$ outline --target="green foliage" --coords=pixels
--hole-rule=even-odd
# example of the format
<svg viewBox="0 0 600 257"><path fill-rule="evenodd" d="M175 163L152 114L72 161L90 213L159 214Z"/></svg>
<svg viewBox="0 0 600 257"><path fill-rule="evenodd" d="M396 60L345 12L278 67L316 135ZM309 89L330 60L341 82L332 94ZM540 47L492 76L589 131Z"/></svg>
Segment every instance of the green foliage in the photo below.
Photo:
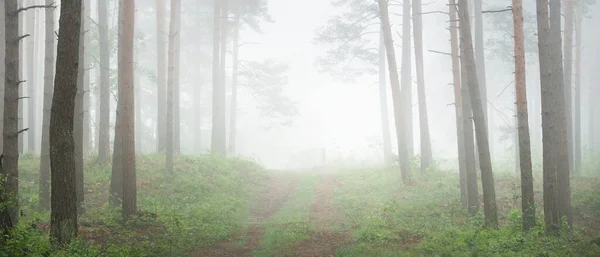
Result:
<svg viewBox="0 0 600 257"><path fill-rule="evenodd" d="M138 216L126 221L122 217L119 207L113 207L108 204L108 192L111 170L109 166L86 165L85 174L86 185L85 208L88 211L79 218L79 239L63 250L52 249L48 239L49 213L39 213L37 209L38 179L38 161L30 156L20 160L21 167L20 194L21 206L25 216L21 218L19 226L13 230L4 247L0 248L0 257L5 256L176 256L187 249L207 246L240 230L248 214L252 186L263 178L264 172L262 168L253 162L237 159L225 159L213 156L191 157L180 156L176 161L175 174L170 177L163 177L164 160L162 156L145 156L139 155L137 159L138 183Z"/></svg>

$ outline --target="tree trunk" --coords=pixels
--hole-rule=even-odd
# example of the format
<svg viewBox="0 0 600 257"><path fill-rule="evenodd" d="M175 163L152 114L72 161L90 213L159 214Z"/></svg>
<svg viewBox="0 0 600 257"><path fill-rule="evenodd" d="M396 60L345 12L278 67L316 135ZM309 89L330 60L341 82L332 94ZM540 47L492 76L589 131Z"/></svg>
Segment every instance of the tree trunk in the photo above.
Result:
<svg viewBox="0 0 600 257"><path fill-rule="evenodd" d="M118 84L117 101L117 105L115 119L115 128L113 144L113 150L112 167L110 191L110 203L114 206L122 205L123 193L123 176L123 139L122 116L124 111L123 107L122 92L123 87ZM120 50L125 49L119 45L122 43L122 39L125 20L123 9L124 0L119 0L118 2L118 44L117 48L118 52L118 63L122 63ZM123 69L117 68L118 78L118 82L124 81Z"/></svg>
<svg viewBox="0 0 600 257"><path fill-rule="evenodd" d="M459 0L459 7L460 31L462 48L461 57L465 63L467 77L462 77L468 80L468 84L470 99L472 104L473 118L476 130L477 146L479 157L482 181L484 204L485 223L487 227L498 228L497 210L493 175L490 155L489 142L487 131L486 119L484 114L483 103L479 86L472 42L470 21L469 17L467 0Z"/></svg>
<svg viewBox="0 0 600 257"><path fill-rule="evenodd" d="M202 126L202 90L204 78L201 78L201 81L199 81L195 89L194 98L194 113L195 111L194 120L194 128L196 129L196 133L194 133L194 151L200 154L204 152L202 144L203 143ZM206 26L205 21L204 13L205 3L197 0L196 27ZM198 49L197 53L197 57L199 60L204 57L203 53ZM203 72L204 66L200 66L198 70Z"/></svg>
<svg viewBox="0 0 600 257"><path fill-rule="evenodd" d="M37 118L36 113L37 109L36 104L36 73L35 66L36 68L35 57L35 43L39 36L35 34L36 18L36 12L32 10L24 13L26 16L26 29L25 33L30 35L26 38L27 42L26 54L27 62L27 77L25 78L27 86L27 97L30 97L25 101L28 103L27 108L28 113L27 118L28 118L27 125L29 129L27 133L27 147L26 152L35 153L35 145L36 125ZM27 5L32 5L36 4L34 0L27 1Z"/></svg>
<svg viewBox="0 0 600 257"><path fill-rule="evenodd" d="M564 113L560 113L562 107L554 105L559 104L564 108L564 92L558 81L553 81L554 77L552 73L554 68L552 51L555 51L557 46L560 52L560 46L556 45L556 42L550 42L550 35L551 31L549 21L548 0L536 0L537 17L538 43L540 66L541 97L542 117L543 157L543 197L544 215L547 232L557 232L560 228L560 217L558 211L558 206L556 193L557 187L557 172L560 161L568 161L566 154L566 145L558 145L562 140L563 144L566 137Z"/></svg>
<svg viewBox="0 0 600 257"><path fill-rule="evenodd" d="M574 124L574 136L575 140L574 151L574 164L573 175L578 175L581 171L582 148L581 141L581 131L582 133L581 124L581 64L582 36L582 21L583 17L582 10L582 1L578 1L577 6L577 23L576 38L575 77L575 92L574 107L575 111Z"/></svg>
<svg viewBox="0 0 600 257"><path fill-rule="evenodd" d="M455 0L449 0L449 13L451 41L452 70L453 74L454 104L455 108L457 141L457 149L459 169L459 179L461 195L461 201L464 208L469 208L469 201L466 160L465 143L465 134L463 121L464 117L463 104L463 100L461 94L461 73L459 56L458 35L458 27ZM472 203L477 203L477 195L475 195L475 201ZM477 189L477 184L475 179L475 189ZM475 174L474 169L471 173Z"/></svg>
<svg viewBox="0 0 600 257"><path fill-rule="evenodd" d="M84 95L85 94L84 90L85 56L85 39L84 20L85 14L82 12L82 28L80 31L79 52L79 63L82 64L78 66L77 90L75 102L73 130L74 144L75 148L74 150L76 182L77 197L78 203L78 213L82 213L83 209L84 196L83 161L83 115L84 111L83 107ZM82 11L85 12L85 9L89 7L82 3Z"/></svg>
<svg viewBox="0 0 600 257"><path fill-rule="evenodd" d="M164 0L156 0L157 35L157 103L157 111L157 152L165 151L166 147L166 109L167 105L166 100L166 88L167 80L166 76L167 66L167 51L166 46L168 38L166 37L167 33L166 29L165 12L166 8Z"/></svg>
<svg viewBox="0 0 600 257"><path fill-rule="evenodd" d="M180 110L180 59L181 51L180 53L181 23L181 0L177 0L177 13L175 13L176 16L171 15L171 20L175 20L176 24L176 32L174 36L174 63L173 86L173 111L173 152L178 155L181 151L180 146L181 142L180 135L181 131Z"/></svg>
<svg viewBox="0 0 600 257"><path fill-rule="evenodd" d="M473 2L475 43L474 50L475 48L476 68L477 72L478 76L477 76L480 87L480 93L482 98L483 108L485 120L485 124L488 129L488 138L492 138L491 133L489 126L487 91L485 60L484 46L483 33L482 0L474 0ZM476 154L476 164L480 164L479 156ZM492 149L492 141L490 141L490 149ZM492 153L490 151L490 159ZM477 150L477 143L476 148Z"/></svg>
<svg viewBox="0 0 600 257"><path fill-rule="evenodd" d="M178 14L180 6L179 0L171 0L171 13L168 48L168 63L167 86L167 119L166 136L167 134L166 143L166 174L173 174L174 137L174 128L175 130L174 121L174 92L176 61L176 36L179 32L178 19L179 15Z"/></svg>
<svg viewBox="0 0 600 257"><path fill-rule="evenodd" d="M43 114L42 129L41 151L40 166L40 173L39 196L40 210L45 211L50 209L50 189L49 185L50 171L49 132L50 122L50 115L52 103L54 71L54 53L55 43L54 22L55 8L45 8L45 39L44 84ZM45 0L45 4L49 5L54 3L54 0Z"/></svg>
<svg viewBox="0 0 600 257"><path fill-rule="evenodd" d="M121 90L121 95L119 99L122 103L121 125L122 139L122 162L123 186L122 190L123 194L122 209L124 218L128 218L137 212L136 179L135 146L135 117L134 108L135 104L134 95L134 70L133 66L134 58L134 42L135 4L133 0L120 0L123 2L119 11L122 18L120 25L119 48L119 62L118 67L122 75L118 85L123 88Z"/></svg>
<svg viewBox="0 0 600 257"><path fill-rule="evenodd" d="M573 0L564 0L566 4L564 24L564 40L563 49L564 59L562 59L564 71L563 75L564 77L565 110L567 125L567 140L569 164L568 169L569 173L573 172L575 163L574 160L574 143L573 118L572 85L573 41L574 11L573 4ZM551 20L551 26L554 26L552 22ZM552 16L552 10L550 15ZM559 182L560 184L560 177Z"/></svg>
<svg viewBox="0 0 600 257"><path fill-rule="evenodd" d="M417 84L419 111L420 137L420 146L421 150L420 154L421 160L420 170L423 174L429 166L432 160L432 154L430 138L428 117L427 110L426 93L425 89L424 74L423 48L422 35L422 11L421 0L413 0L413 27L415 50L415 56L417 76Z"/></svg>
<svg viewBox="0 0 600 257"><path fill-rule="evenodd" d="M389 18L388 5L388 0L379 0L378 3L382 28L384 37L384 42L386 49L386 55L388 63L388 68L390 76L390 83L392 92L392 96L396 129L398 148L398 156L400 164L401 174L404 183L410 184L411 178L411 174L407 146L405 143L406 135L404 132L405 128L403 106L401 98L406 88L404 87L400 90L400 84L397 72L398 68L397 67Z"/></svg>
<svg viewBox="0 0 600 257"><path fill-rule="evenodd" d="M223 156L226 156L226 132L225 123L226 119L225 110L225 92L224 83L220 81L222 78L221 76L222 70L221 66L224 66L219 59L220 55L219 51L221 46L221 41L226 38L226 24L221 24L228 20L226 16L221 20L222 13L227 13L227 0L222 1L215 1L214 13L213 42L213 97L212 126L211 149L211 153ZM223 4L223 9L220 5Z"/></svg>
<svg viewBox="0 0 600 257"><path fill-rule="evenodd" d="M239 42L239 38L240 16L236 11L234 21L234 25L232 53L232 66L233 64L232 73L231 89L232 91L231 99L230 124L229 133L230 133L228 142L229 146L229 153L235 154L236 134L236 130L237 98L237 86L238 60Z"/></svg>
<svg viewBox="0 0 600 257"><path fill-rule="evenodd" d="M24 44L20 43L24 40L20 39L18 44L19 52L18 56L19 62L19 78L24 78L25 76L26 64L23 60L25 59L25 49ZM24 99L20 99L18 102L18 128L17 126L18 131L22 131L24 126ZM25 30L25 24L24 13L20 13L18 16L18 31L20 37ZM23 133L17 134L18 140L18 150L20 154L24 154L24 138ZM21 97L25 96L24 86L19 83L18 90L18 96Z"/></svg>
<svg viewBox="0 0 600 257"><path fill-rule="evenodd" d="M388 112L387 96L386 89L386 75L385 68L386 56L384 40L383 30L380 30L380 34L379 51L378 49L379 57L378 61L379 81L379 94L381 117L382 140L383 148L383 152L384 162L387 165L391 165L394 161L392 157L392 150L389 125Z"/></svg>
<svg viewBox="0 0 600 257"><path fill-rule="evenodd" d="M82 7L82 1L63 1L61 5L58 43L57 48L56 74L54 83L55 87L54 96L52 102L50 124L50 147L51 169L51 223L50 236L54 246L67 246L77 235L77 199L73 132L75 100L77 91L79 48Z"/></svg>
<svg viewBox="0 0 600 257"><path fill-rule="evenodd" d="M18 129L19 119L18 115L20 78L19 39L19 30L18 5L17 0L4 0L5 20L5 60L4 105L3 152L2 154L3 158L1 163L2 177L0 188L4 188L4 192L0 192L0 204L7 207L0 210L0 229L7 231L17 224L19 207L18 198L18 163L19 155L18 140L20 132Z"/></svg>
<svg viewBox="0 0 600 257"><path fill-rule="evenodd" d="M535 209L531 154L528 118L527 101L526 78L526 67L524 45L523 13L522 0L512 0L514 32L515 72L516 98L517 108L519 148L520 170L521 177L522 211L523 218L522 221L523 229L528 230L535 226Z"/></svg>
<svg viewBox="0 0 600 257"><path fill-rule="evenodd" d="M409 159L414 156L413 129L413 125L412 118L413 120L412 101L412 80L411 45L411 35L410 30L411 18L410 14L411 10L410 4L411 0L404 0L402 6L403 6L402 35L402 52L401 73L402 101L404 113L403 115L405 119L405 140L407 147L407 152Z"/></svg>
<svg viewBox="0 0 600 257"><path fill-rule="evenodd" d="M107 1L98 1L99 44L100 62L100 113L98 137L98 162L102 164L108 162L110 151L110 55L108 29L108 12Z"/></svg>
<svg viewBox="0 0 600 257"><path fill-rule="evenodd" d="M557 194L559 218L566 217L569 225L573 224L570 210L571 208L570 177L570 171L572 167L571 157L572 141L570 140L569 131L572 131L572 123L569 122L569 117L571 117L570 97L563 96L561 101L557 99L552 108L556 108L556 114L559 119L555 126L560 130L564 130L566 137L562 136L562 131L552 135L560 140L557 145L547 145L550 147L556 147L561 150L554 158L559 160L556 173L557 185L556 195ZM550 4L550 42L553 43L551 51L552 55L552 62L554 65L552 74L554 83L556 83L555 87L563 91L563 95L566 91L570 92L570 89L565 89L563 73L562 53L560 49L561 43L561 14L560 1L552 1ZM567 146L567 149L561 149L561 146ZM566 116L566 122L562 119ZM562 159L563 155L565 159Z"/></svg>
<svg viewBox="0 0 600 257"><path fill-rule="evenodd" d="M82 154L84 157L89 155L90 149L91 140L90 133L91 135L90 107L91 96L90 89L90 75L89 71L91 64L91 58L90 51L89 47L91 42L90 33L91 1L89 0L85 0L83 4L84 6L84 13L82 17L82 30L85 31L82 39L84 42L85 47L84 50L84 59L83 66L84 64L83 83L83 103L82 124L83 130L82 135L83 139L82 150Z"/></svg>

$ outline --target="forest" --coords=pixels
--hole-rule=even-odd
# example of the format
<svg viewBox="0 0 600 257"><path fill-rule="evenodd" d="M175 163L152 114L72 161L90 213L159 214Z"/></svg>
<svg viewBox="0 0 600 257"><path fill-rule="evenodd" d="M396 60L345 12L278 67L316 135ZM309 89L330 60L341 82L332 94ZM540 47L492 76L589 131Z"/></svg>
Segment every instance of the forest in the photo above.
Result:
<svg viewBox="0 0 600 257"><path fill-rule="evenodd" d="M4 0L0 7L0 95L0 257L37 256L302 256L600 256L600 104L593 95L600 95L600 1L593 0L152 0Z"/></svg>

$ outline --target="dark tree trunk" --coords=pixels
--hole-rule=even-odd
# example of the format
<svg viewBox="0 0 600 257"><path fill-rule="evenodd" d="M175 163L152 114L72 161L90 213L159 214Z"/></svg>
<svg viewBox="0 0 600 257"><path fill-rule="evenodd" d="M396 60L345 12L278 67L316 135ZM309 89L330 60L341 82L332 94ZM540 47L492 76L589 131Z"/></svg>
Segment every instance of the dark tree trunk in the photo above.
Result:
<svg viewBox="0 0 600 257"><path fill-rule="evenodd" d="M518 128L519 151L521 182L523 225L523 230L528 230L535 226L535 209L531 154L527 103L526 80L526 67L524 45L523 10L521 0L512 0L513 13L515 60L515 76Z"/></svg>
<svg viewBox="0 0 600 257"><path fill-rule="evenodd" d="M82 64L78 66L77 89L75 102L73 135L74 139L74 146L76 178L76 185L78 205L78 214L83 212L84 193L83 162L83 115L84 111L83 106L85 92L84 91L84 78L85 68L84 64L85 62L85 35L84 26L85 28L83 17L85 17L84 13L82 13L82 29L80 30L79 53L79 63ZM82 12L89 7L82 3Z"/></svg>
<svg viewBox="0 0 600 257"><path fill-rule="evenodd" d="M484 204L485 223L487 227L498 228L497 210L493 175L490 155L489 142L487 131L487 127L484 112L478 80L477 73L473 51L470 20L468 10L468 4L467 0L459 0L459 7L460 31L462 48L461 57L465 63L467 76L462 78L468 80L468 85L470 98L472 105L473 119L476 130L477 146L479 157L482 181Z"/></svg>
<svg viewBox="0 0 600 257"><path fill-rule="evenodd" d="M77 236L77 202L73 131L75 100L77 92L77 83L80 31L81 27L82 1L62 1L61 5L57 54L54 96L52 102L50 125L51 188L51 224L50 235L54 245L59 246L67 246L73 238Z"/></svg>
<svg viewBox="0 0 600 257"><path fill-rule="evenodd" d="M54 60L55 49L54 51L55 43L54 23L55 9L53 8L45 8L45 45L44 78L44 88L43 111L42 132L41 149L39 194L40 210L46 211L50 209L50 189L49 185L50 173L50 163L49 140L50 118L52 103L55 58ZM48 5L53 4L55 0L46 0L44 4Z"/></svg>
<svg viewBox="0 0 600 257"><path fill-rule="evenodd" d="M404 133L405 129L403 104L401 100L402 94L405 88L401 90L397 70L398 70L396 62L392 36L389 18L388 5L388 0L379 0L378 3L382 28L384 36L384 43L386 47L386 55L388 62L388 68L390 76L390 82L392 93L392 97L394 105L394 112L398 149L398 156L400 164L401 174L404 183L409 184L411 183L411 174L407 148L407 144L405 144L406 134Z"/></svg>
<svg viewBox="0 0 600 257"><path fill-rule="evenodd" d="M98 11L100 58L100 113L98 137L98 162L102 164L108 162L110 151L110 57L108 29L108 12L107 1L98 1Z"/></svg>

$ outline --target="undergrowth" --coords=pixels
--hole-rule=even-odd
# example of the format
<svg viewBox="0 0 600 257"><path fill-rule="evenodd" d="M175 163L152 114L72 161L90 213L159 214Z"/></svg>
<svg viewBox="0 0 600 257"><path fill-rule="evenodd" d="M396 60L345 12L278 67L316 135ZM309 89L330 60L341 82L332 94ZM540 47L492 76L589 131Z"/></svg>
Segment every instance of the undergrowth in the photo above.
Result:
<svg viewBox="0 0 600 257"><path fill-rule="evenodd" d="M125 222L120 212L120 207L113 207L108 202L110 178L111 171L110 166L95 164L94 160L89 160L85 168L85 213L79 217L79 239L63 250L55 250L50 246L48 234L49 228L49 212L38 212L39 160L30 156L23 157L20 161L20 207L24 215L0 252L0 256L157 256L172 256L186 249L207 246L236 232L244 229L242 224L248 215L252 187L262 179L266 174L262 168L253 162L237 159L225 159L213 156L189 157L179 156L176 160L173 176L164 176L164 159L162 155L139 155L137 158L138 216Z"/></svg>

